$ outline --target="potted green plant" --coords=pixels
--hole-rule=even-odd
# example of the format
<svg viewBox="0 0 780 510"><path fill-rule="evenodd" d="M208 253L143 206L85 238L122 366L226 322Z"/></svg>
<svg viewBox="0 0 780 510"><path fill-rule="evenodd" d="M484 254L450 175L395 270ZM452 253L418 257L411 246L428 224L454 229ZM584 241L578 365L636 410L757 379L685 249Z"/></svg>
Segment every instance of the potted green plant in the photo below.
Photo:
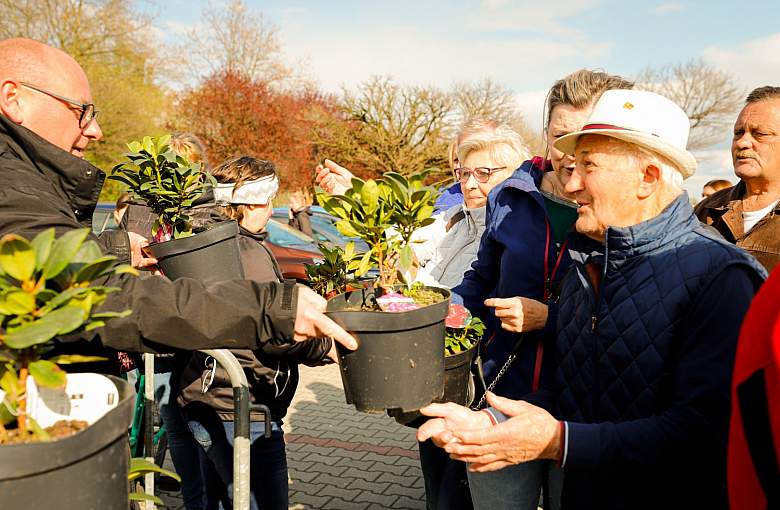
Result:
<svg viewBox="0 0 780 510"><path fill-rule="evenodd" d="M379 272L374 286L340 294L331 298L328 304L328 315L358 338L359 348L353 352L339 349L340 365L347 401L361 411L378 412L388 409L415 410L442 396L444 381L444 357L442 348L450 294L446 289L408 284L410 271L414 262L412 249L413 235L416 230L433 222L431 217L438 190L425 184L426 172L409 177L388 171L381 179L373 180L352 179L352 187L342 195L317 194L318 201L325 210L338 218L337 227L345 236L363 238L369 249L350 262L356 276L363 276L373 268Z"/></svg>
<svg viewBox="0 0 780 510"><path fill-rule="evenodd" d="M119 289L96 284L109 275L135 271L127 265L117 266L115 257L105 256L93 241L86 240L88 229L73 230L56 239L54 229L39 233L31 242L12 233L0 239L0 494L4 508L119 508L128 502L127 472L129 460L126 435L132 416L133 388L121 379L94 374L65 374L60 365L90 361L101 358L73 355L56 355L54 340L58 337L77 335L104 325L105 321L131 313L100 312L99 308L108 294Z"/></svg>
<svg viewBox="0 0 780 510"><path fill-rule="evenodd" d="M471 376L471 365L477 346L485 331L485 325L478 317L474 317L465 307L459 304L451 304L445 321L446 331L444 342L445 367L444 386L444 392L442 398L435 400L439 402L452 402L462 405L468 405L473 399L475 390ZM417 411L407 412L394 411L389 413L401 424L413 427L419 426L421 416Z"/></svg>
<svg viewBox="0 0 780 510"><path fill-rule="evenodd" d="M133 141L127 145L130 151L126 156L128 160L114 167L110 178L126 184L133 197L146 205L157 217L151 232L153 243L150 247L164 274L172 280L185 276L207 281L215 281L244 278L237 242L238 226L235 220L220 222L201 232L194 232L189 209L201 195L215 185L213 177L202 169L200 163L191 163L184 157L176 153L169 145L170 134L158 138L144 137L142 141Z"/></svg>

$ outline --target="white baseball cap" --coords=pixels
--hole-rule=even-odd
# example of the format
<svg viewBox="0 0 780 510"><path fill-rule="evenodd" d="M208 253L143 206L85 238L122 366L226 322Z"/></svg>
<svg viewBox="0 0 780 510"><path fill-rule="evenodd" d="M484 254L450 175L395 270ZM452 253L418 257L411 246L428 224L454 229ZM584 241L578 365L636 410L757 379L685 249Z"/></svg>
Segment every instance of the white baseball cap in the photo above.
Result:
<svg viewBox="0 0 780 510"><path fill-rule="evenodd" d="M686 114L676 103L661 95L646 91L618 89L605 91L597 102L585 126L579 131L562 136L553 145L566 154L573 154L578 137L588 134L597 134L620 139L643 147L664 156L674 163L684 178L692 177L697 167L697 160L687 149L690 122Z"/></svg>

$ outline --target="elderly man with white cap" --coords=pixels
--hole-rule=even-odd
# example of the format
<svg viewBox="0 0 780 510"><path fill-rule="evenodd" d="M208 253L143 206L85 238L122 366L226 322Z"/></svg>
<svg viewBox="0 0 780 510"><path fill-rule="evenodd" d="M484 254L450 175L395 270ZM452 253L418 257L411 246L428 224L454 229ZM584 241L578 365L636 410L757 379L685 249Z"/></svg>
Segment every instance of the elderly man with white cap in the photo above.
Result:
<svg viewBox="0 0 780 510"><path fill-rule="evenodd" d="M559 301L545 306L523 299L523 305L535 316L524 324L506 325L518 332L538 324L539 309L546 314L546 327L555 337L555 376L552 385L518 402L489 395L490 409L478 413L452 404L433 404L422 411L433 418L418 430L418 440L430 438L474 471L489 471L536 459L554 459L564 468L561 508L625 509L726 508L726 449L732 364L741 321L754 294L766 275L762 267L749 255L705 230L696 218L680 182L694 173L697 162L686 148L690 122L680 107L662 96L644 91L613 90L603 93L583 130L559 138L555 147L576 156L576 168L565 189L579 202L578 218L569 245L574 263L562 284Z"/></svg>

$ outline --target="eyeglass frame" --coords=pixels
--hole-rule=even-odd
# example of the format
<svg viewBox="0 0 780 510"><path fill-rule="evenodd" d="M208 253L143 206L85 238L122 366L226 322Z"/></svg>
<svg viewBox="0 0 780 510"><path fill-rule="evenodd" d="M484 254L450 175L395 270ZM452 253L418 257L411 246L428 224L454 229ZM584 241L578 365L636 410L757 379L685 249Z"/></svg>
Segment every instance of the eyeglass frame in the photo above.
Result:
<svg viewBox="0 0 780 510"><path fill-rule="evenodd" d="M64 102L71 105L79 107L81 111L79 119L79 125L82 130L86 129L92 121L96 119L99 113L94 104L95 103L84 103L50 92L27 82L20 81L19 84L23 86ZM91 108L92 115L85 122L84 120L86 113Z"/></svg>
<svg viewBox="0 0 780 510"><path fill-rule="evenodd" d="M467 182L470 175L473 175L475 179L478 183L485 183L489 181L491 175L499 171L504 170L508 167L502 166L500 167L477 167L473 169L465 167L460 167L453 170L454 175L457 181L463 183ZM466 177L465 180L457 174L467 169ZM478 171L486 171L483 178L479 177Z"/></svg>

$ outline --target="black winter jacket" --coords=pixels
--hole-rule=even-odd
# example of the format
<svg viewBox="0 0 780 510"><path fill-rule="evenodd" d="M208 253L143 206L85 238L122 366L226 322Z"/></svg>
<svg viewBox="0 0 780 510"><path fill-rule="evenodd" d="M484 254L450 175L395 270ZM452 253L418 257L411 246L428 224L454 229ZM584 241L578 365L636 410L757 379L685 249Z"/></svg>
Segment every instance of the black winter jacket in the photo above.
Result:
<svg viewBox="0 0 780 510"><path fill-rule="evenodd" d="M251 404L264 404L269 407L273 421L281 421L285 415L298 385L298 363L314 366L329 362L327 354L332 345L332 339L317 339L292 345L276 346L269 344L255 352L244 349L231 350L243 367L249 383ZM181 406L196 402L202 402L214 409L222 420L230 421L234 419L233 392L226 370L217 364L212 378L212 369L207 367L208 356L196 351L184 370L180 380L181 394L177 400ZM260 282L283 281L283 277L276 261L269 249L263 245L265 234L253 234L241 227L239 239L239 246L245 278ZM251 412L250 417L251 421L262 421L263 414ZM215 217L219 221L224 221L225 217ZM203 392L205 381L208 390Z"/></svg>
<svg viewBox="0 0 780 510"><path fill-rule="evenodd" d="M207 285L187 278L172 282L162 278L137 278L130 275L111 276L100 284L122 288L110 294L101 311L133 309L129 317L111 320L106 326L86 335L86 339L123 351L169 352L174 349L241 348L257 349L268 342L283 344L292 341L297 297L294 285L275 282L229 281ZM0 235L16 233L29 238L53 226L58 235L70 230L89 226L105 176L97 167L56 147L29 130L0 115L0 172L3 182L0 192ZM112 232L95 239L105 251L129 261L129 240L124 232Z"/></svg>

